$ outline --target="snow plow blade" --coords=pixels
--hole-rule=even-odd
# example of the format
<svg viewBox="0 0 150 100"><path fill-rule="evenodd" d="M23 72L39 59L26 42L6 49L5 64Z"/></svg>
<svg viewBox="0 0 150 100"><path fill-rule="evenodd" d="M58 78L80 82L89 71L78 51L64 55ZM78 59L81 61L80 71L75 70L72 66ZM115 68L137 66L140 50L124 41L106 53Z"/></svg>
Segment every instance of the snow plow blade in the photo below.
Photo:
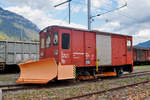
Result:
<svg viewBox="0 0 150 100"><path fill-rule="evenodd" d="M31 83L42 84L46 83L45 84L49 82L51 80L57 77L57 66L56 62L54 58L47 58L49 59L45 59L37 61L28 61L24 63L19 64L20 70L21 71L20 74L20 78L17 78L19 79L15 82L20 83Z"/></svg>

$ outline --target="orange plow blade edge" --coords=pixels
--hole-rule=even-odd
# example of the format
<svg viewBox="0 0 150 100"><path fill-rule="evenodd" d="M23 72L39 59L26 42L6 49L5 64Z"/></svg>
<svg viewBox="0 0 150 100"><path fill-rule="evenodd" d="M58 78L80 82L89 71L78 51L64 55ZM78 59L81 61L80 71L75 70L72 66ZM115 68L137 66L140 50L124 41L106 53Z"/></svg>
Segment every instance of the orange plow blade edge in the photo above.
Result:
<svg viewBox="0 0 150 100"><path fill-rule="evenodd" d="M41 84L45 83L45 84L49 82L51 80L57 77L57 66L56 62L54 58L47 58L49 59L45 59L37 61L28 61L24 63L19 64L20 69L21 73L20 71L20 76L16 82L19 83L34 83Z"/></svg>

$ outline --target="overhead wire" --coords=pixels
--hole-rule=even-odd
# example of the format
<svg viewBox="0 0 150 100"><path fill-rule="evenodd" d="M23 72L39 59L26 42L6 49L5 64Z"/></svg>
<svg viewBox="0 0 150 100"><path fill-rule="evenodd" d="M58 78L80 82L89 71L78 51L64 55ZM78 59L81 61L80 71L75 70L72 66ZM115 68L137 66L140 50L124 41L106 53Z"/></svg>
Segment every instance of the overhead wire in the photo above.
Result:
<svg viewBox="0 0 150 100"><path fill-rule="evenodd" d="M103 15L108 13L113 12L125 7L126 6L128 5L126 4L124 5L119 7L115 9L109 10L106 12L102 13L92 16L91 17L91 18Z"/></svg>
<svg viewBox="0 0 150 100"><path fill-rule="evenodd" d="M128 14L126 13L127 14L123 14L121 13L122 11L121 10L119 11L115 14L119 13L118 15L121 14L120 15L125 17L131 20L137 21L137 19L133 17L132 17ZM82 4L86 6L87 6L86 3L81 2L73 0L71 1L77 4ZM100 9L106 11L106 12L100 14L104 14L109 11L108 9L102 8ZM108 7L109 5L109 7L113 5L104 4L106 5L103 5ZM91 7L96 9L94 10L99 10L99 8L93 7ZM122 0L125 2L126 2L126 0ZM110 0L113 1L115 0ZM126 12L122 12L124 13ZM110 11L110 12L111 12L112 11Z"/></svg>
<svg viewBox="0 0 150 100"><path fill-rule="evenodd" d="M118 12L114 14L116 14L127 18L134 21L139 21L137 19L131 16L127 13L125 12L121 13L123 12L120 10L118 11L116 11ZM105 8L103 8L91 7L95 9L95 11L100 10L105 11L105 12L98 14L101 15L109 13L108 12L112 13L110 12L114 10L109 10ZM87 6L86 2L84 2L72 0L71 3L73 3L78 4L83 6L81 7L86 6ZM104 4L106 5L103 5L109 8L111 8L109 7L113 5ZM63 20L65 20L67 17L67 15L66 15ZM127 1L125 0L124 0L125 2ZM115 0L110 0L113 1Z"/></svg>
<svg viewBox="0 0 150 100"><path fill-rule="evenodd" d="M137 21L137 19L131 16L127 13L126 12L123 12L124 14L121 13L122 12L120 9L117 13L114 13L119 15L120 14L122 16L126 17L126 18L129 18L131 20ZM103 10L108 11L107 9L103 8ZM110 7L110 5L106 5L107 7ZM118 14L118 13L120 13Z"/></svg>

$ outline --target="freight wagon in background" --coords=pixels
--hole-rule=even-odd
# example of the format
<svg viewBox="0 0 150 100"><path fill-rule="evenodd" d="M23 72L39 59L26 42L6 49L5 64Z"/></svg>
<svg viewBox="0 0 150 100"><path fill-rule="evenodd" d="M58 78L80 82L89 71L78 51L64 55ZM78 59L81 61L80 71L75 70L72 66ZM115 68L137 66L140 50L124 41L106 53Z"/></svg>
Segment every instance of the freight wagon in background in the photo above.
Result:
<svg viewBox="0 0 150 100"><path fill-rule="evenodd" d="M133 52L134 59L133 57L134 61L134 65L141 65L150 64L150 48L134 47L133 50L134 54Z"/></svg>
<svg viewBox="0 0 150 100"><path fill-rule="evenodd" d="M4 70L5 66L8 65L14 65L25 61L29 59L39 60L39 42L34 42L18 41L2 41L1 39L0 44L0 70Z"/></svg>
<svg viewBox="0 0 150 100"><path fill-rule="evenodd" d="M46 83L50 81L51 80L55 79L59 80L76 78L80 80L82 80L94 78L100 76L105 76L118 75L122 74L123 71L132 72L133 70L133 56L132 37L130 36L115 34L106 32L94 31L85 30L59 26L49 26L40 32L40 60L36 62L35 61L31 62L27 62L23 64L20 64L19 67L21 68L21 72L20 77L17 81L19 83Z"/></svg>

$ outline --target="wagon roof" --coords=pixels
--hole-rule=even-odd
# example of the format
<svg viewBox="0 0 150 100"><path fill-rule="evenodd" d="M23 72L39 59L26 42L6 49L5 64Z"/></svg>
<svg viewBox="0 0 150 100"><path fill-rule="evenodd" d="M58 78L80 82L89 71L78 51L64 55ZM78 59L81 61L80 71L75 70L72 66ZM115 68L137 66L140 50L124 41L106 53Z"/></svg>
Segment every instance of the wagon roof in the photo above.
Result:
<svg viewBox="0 0 150 100"><path fill-rule="evenodd" d="M131 37L133 36L120 34L108 32L104 32L96 30L90 30L78 28L76 28L64 26L52 25L54 26L49 26L43 29L41 32L45 29L51 28L55 27L53 28L59 28L68 29L75 30L88 32L92 32L96 34L110 35L124 36Z"/></svg>
<svg viewBox="0 0 150 100"><path fill-rule="evenodd" d="M135 49L142 50L150 50L150 48L142 47L136 46L132 47Z"/></svg>

